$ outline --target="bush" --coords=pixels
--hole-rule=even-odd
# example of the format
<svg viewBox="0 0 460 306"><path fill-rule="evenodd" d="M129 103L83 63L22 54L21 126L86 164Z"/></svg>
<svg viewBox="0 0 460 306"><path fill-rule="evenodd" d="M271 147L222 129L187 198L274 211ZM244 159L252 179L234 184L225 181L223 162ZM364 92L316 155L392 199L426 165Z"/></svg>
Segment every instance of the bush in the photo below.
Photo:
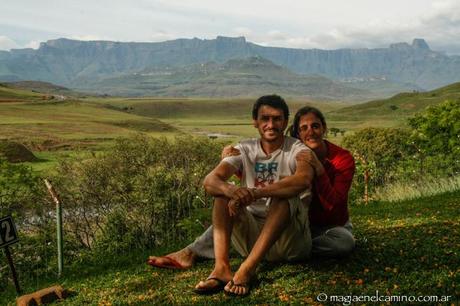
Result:
<svg viewBox="0 0 460 306"><path fill-rule="evenodd" d="M30 168L20 164L13 164L0 157L0 217L7 215L13 215L20 222L24 221L25 215L31 210L39 208L38 204L42 201L38 200L43 196L43 193L39 186L39 178L34 174Z"/></svg>
<svg viewBox="0 0 460 306"><path fill-rule="evenodd" d="M218 163L223 144L212 140L182 136L169 141L165 138L155 139L140 135L133 138L119 139L112 150L85 161L60 164L59 175L53 179L60 192L65 212L65 223L68 237L86 248L114 252L139 248L160 246L190 238L203 229L201 225L204 212L208 217L210 210L204 209L210 207L210 198L206 197L201 182L205 175L213 169Z"/></svg>
<svg viewBox="0 0 460 306"><path fill-rule="evenodd" d="M39 177L32 172L31 168L20 164L13 164L4 159L0 158L0 217L11 215L17 227L20 242L11 246L11 251L15 260L15 265L22 280L34 276L25 272L32 270L37 273L41 273L47 271L48 267L47 263L52 259L53 254L49 249L55 247L55 244L50 243L55 237L51 215L49 213L52 208L45 194L45 188ZM7 269L0 269L0 291L4 285L9 283L8 279L10 271ZM0 260L0 268L3 267L4 262Z"/></svg>
<svg viewBox="0 0 460 306"><path fill-rule="evenodd" d="M432 106L408 120L409 129L385 128L366 128L344 138L342 145L350 150L355 157L357 170L349 198L359 203L362 199L367 203L375 189L382 190L382 186L388 185L392 186L392 190L399 185L409 186L411 182L422 182L428 178L445 178L448 182L460 174L460 113L460 101L447 101L436 106Z"/></svg>
<svg viewBox="0 0 460 306"><path fill-rule="evenodd" d="M369 200L369 195L373 192L373 187L382 185L393 181L397 178L395 174L397 167L398 161L406 159L410 155L414 148L408 144L410 133L408 130L392 128L365 128L351 135L348 135L343 138L342 145L351 151L355 157L356 165L356 173L352 188L350 195L350 199L358 202L362 199L366 204Z"/></svg>
<svg viewBox="0 0 460 306"><path fill-rule="evenodd" d="M425 168L428 174L432 169L437 170L443 169L446 174L459 173L460 169L460 101L456 101L446 101L438 105L429 107L423 112L409 119L408 123L412 130L412 142L417 148L417 154L420 161L422 170ZM438 162L443 162L439 166Z"/></svg>

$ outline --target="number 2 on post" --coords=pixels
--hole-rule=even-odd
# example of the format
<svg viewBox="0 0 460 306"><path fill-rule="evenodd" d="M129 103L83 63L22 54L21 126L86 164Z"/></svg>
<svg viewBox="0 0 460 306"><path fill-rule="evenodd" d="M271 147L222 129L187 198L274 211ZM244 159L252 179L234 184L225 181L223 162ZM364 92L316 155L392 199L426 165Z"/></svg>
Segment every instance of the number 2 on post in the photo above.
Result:
<svg viewBox="0 0 460 306"><path fill-rule="evenodd" d="M4 238L5 236L4 241L2 235L0 235L0 244L5 243L6 243L13 240L15 238L11 236L11 227L9 222L3 222L1 225L2 228L5 229L5 233Z"/></svg>

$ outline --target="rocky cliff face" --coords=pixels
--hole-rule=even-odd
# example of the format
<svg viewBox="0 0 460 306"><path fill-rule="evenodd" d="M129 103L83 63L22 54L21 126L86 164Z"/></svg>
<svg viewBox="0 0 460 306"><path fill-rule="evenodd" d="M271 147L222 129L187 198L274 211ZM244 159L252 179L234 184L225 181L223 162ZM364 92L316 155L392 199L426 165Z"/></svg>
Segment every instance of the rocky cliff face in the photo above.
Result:
<svg viewBox="0 0 460 306"><path fill-rule="evenodd" d="M389 48L369 49L310 50L271 48L267 48L253 45L256 52L265 57L296 72L306 74L319 74L338 80L352 78L362 78L377 77L403 83L411 83L425 89L436 88L460 80L460 56L447 56L439 52L431 51L424 39L415 39L411 45L404 43L391 44Z"/></svg>
<svg viewBox="0 0 460 306"><path fill-rule="evenodd" d="M415 39L412 44L402 43L392 44L389 48L369 49L312 50L266 47L247 42L244 37L233 38L219 37L211 40L191 39L180 39L156 43L131 43L103 41L78 41L66 39L51 40L41 44L38 50L20 49L9 52L0 52L0 79L13 78L28 80L43 80L67 86L81 85L95 80L137 72L152 68L181 67L188 65L213 61L222 63L230 59L260 56L300 74L317 74L336 80L382 78L396 83L413 84L424 89L431 89L460 80L460 56L448 56L439 52L432 51L423 39Z"/></svg>

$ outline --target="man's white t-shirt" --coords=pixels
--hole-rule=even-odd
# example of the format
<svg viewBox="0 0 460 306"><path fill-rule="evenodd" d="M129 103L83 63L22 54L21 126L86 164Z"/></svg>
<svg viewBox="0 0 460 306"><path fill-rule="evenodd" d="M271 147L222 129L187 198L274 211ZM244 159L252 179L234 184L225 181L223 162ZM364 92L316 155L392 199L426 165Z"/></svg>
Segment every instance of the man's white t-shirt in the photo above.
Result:
<svg viewBox="0 0 460 306"><path fill-rule="evenodd" d="M285 136L283 145L277 150L268 155L263 150L261 146L260 139L248 139L242 141L234 147L239 150L241 154L236 156L226 157L222 161L230 164L242 173L241 182L241 187L256 188L260 188L278 181L283 178L294 174L296 170L296 156L301 150L311 150L297 139L289 136ZM247 209L253 214L260 217L265 217L267 212L268 199L264 198L257 201L248 206Z"/></svg>

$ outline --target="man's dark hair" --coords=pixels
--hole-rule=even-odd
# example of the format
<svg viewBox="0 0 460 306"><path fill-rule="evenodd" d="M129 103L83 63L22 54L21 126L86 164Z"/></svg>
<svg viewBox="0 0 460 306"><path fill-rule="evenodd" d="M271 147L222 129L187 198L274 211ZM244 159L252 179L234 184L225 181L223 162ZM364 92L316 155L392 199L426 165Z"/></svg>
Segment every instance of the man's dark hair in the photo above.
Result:
<svg viewBox="0 0 460 306"><path fill-rule="evenodd" d="M307 106L300 108L296 113L292 124L289 128L288 131L291 137L299 138L299 130L300 118L305 115L312 113L321 121L322 125L326 128L327 126L326 121L324 116L320 110L314 107L308 106Z"/></svg>
<svg viewBox="0 0 460 306"><path fill-rule="evenodd" d="M284 99L278 95L266 95L257 99L253 106L252 115L253 119L256 120L258 115L258 111L259 109L262 105L266 105L276 109L279 109L283 111L285 121L286 120L288 120L289 116L289 109Z"/></svg>

